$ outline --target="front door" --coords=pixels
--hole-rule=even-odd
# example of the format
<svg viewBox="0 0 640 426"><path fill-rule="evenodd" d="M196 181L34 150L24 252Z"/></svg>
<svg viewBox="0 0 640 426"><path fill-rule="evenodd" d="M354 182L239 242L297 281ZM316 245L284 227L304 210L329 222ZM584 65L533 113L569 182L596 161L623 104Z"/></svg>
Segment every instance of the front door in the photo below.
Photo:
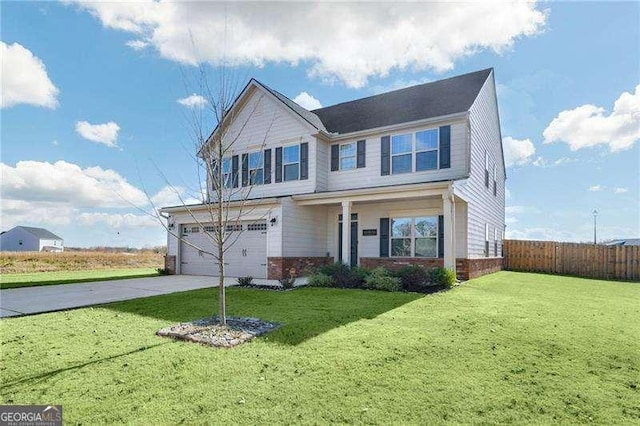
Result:
<svg viewBox="0 0 640 426"><path fill-rule="evenodd" d="M351 222L350 227L351 235L350 266L352 267L357 266L358 262L358 221L357 214L351 214ZM343 230L342 214L339 215L338 234L338 258L340 262L342 259L342 228Z"/></svg>

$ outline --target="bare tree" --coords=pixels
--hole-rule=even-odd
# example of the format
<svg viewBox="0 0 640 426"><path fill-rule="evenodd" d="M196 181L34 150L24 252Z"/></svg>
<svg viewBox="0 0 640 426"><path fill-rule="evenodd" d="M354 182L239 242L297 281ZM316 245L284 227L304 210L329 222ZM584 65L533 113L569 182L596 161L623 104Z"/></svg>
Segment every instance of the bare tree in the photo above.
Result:
<svg viewBox="0 0 640 426"><path fill-rule="evenodd" d="M264 156L264 146L275 117L270 117L270 121L263 135L247 134L246 127L258 109L262 109L264 94L260 94L242 108L234 108L234 102L240 94L241 89L236 78L224 67L219 67L216 71L216 78L213 85L203 66L199 67L198 90L207 100L206 108L200 109L191 109L187 120L189 124L193 146L192 156L197 164L199 188L198 192L202 201L202 205L189 205L180 190L169 182L164 174L160 172L169 186L179 199L190 220L200 228L211 245L197 246L183 235L182 231L165 222L167 217L162 215L149 196L154 214L169 234L211 258L218 266L219 305L218 310L219 320L222 325L226 325L226 302L224 282L225 276L226 254L243 232L242 222L251 214L255 220L255 211L261 204L260 199L252 199L251 194L254 184L259 184L264 177L248 172L247 181L240 182L240 171L234 174L231 162L231 154L234 147L239 141L248 142Z"/></svg>

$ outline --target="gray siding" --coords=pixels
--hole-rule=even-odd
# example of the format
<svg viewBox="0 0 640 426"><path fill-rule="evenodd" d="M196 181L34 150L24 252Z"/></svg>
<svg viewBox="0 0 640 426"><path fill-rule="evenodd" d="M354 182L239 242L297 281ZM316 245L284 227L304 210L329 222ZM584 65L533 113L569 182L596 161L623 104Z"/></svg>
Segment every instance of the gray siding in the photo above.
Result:
<svg viewBox="0 0 640 426"><path fill-rule="evenodd" d="M475 258L484 257L485 235L485 224L489 223L490 257L493 257L493 235L494 229L498 229L498 236L504 230L505 218L504 208L505 204L505 176L501 138L493 75L486 82L470 110L470 178L454 184L456 194L468 201L467 211L468 233L468 258ZM489 155L490 187L486 188L484 175L485 165L485 150ZM493 164L497 165L497 196L493 195Z"/></svg>
<svg viewBox="0 0 640 426"><path fill-rule="evenodd" d="M327 208L320 206L309 207L305 206L299 206L289 198L285 198L281 200L282 204L282 217L280 221L282 229L282 256L287 257L306 257L325 256L327 251L326 247L327 223L326 225Z"/></svg>

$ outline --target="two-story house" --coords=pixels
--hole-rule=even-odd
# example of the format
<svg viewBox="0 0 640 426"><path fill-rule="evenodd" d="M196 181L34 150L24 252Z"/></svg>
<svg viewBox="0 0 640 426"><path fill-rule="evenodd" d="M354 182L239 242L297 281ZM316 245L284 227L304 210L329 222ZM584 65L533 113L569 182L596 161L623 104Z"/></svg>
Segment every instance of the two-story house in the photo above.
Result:
<svg viewBox="0 0 640 426"><path fill-rule="evenodd" d="M237 233L237 238L226 254L227 275L274 279L288 275L292 267L302 276L312 267L333 261L373 268L380 265L395 268L410 264L455 268L460 278L467 279L500 269L502 264L502 242L505 223L504 207L506 179L493 68L309 111L255 80L251 80L238 97L231 110L237 124L233 147L221 163L228 186L250 188L251 209L226 231ZM217 275L217 263L197 248L212 244L204 233L212 229L206 205L163 207L170 228L180 233L181 238L168 234L168 256L174 256L176 272L182 274ZM239 203L229 205L229 218L238 214Z"/></svg>

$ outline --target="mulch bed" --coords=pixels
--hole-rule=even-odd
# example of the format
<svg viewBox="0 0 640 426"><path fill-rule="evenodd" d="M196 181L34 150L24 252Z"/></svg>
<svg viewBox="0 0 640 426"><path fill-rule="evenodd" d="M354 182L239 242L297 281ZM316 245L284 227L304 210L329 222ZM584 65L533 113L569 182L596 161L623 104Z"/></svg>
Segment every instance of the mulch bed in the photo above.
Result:
<svg viewBox="0 0 640 426"><path fill-rule="evenodd" d="M235 317L227 317L227 322L226 326L220 325L218 317L212 317L179 324L164 328L158 331L156 335L218 347L229 348L248 341L257 336L261 335L279 328L281 324L273 322L264 321L257 318Z"/></svg>

